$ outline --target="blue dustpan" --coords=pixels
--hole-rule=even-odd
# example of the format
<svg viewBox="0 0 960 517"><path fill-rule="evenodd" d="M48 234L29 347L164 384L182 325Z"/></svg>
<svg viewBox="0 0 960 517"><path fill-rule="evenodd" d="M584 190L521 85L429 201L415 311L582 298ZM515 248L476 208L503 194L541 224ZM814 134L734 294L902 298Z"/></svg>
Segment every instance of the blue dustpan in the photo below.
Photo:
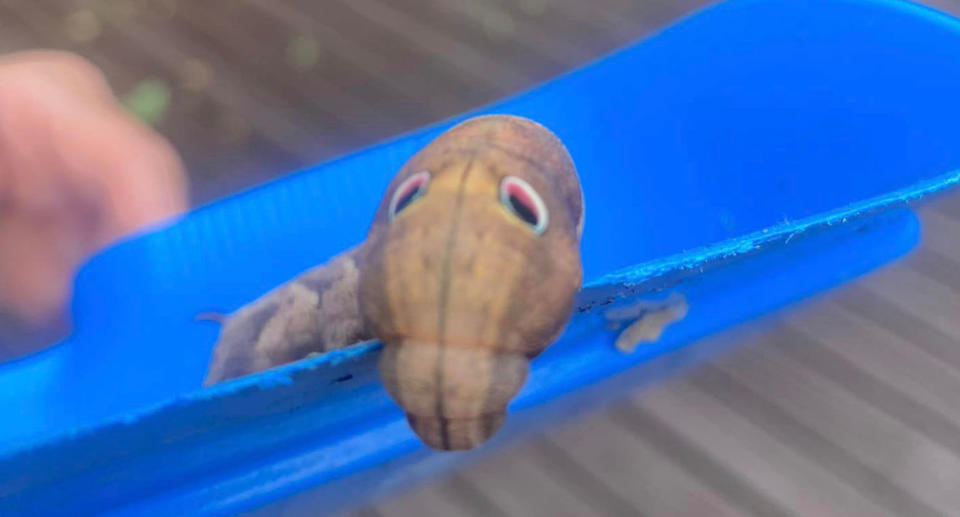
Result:
<svg viewBox="0 0 960 517"><path fill-rule="evenodd" d="M429 475L600 400L610 393L586 388L625 370L645 372L642 381L662 376L706 355L692 341L843 282L908 252L919 238L916 218L904 205L956 184L960 167L960 24L952 18L913 4L891 0L732 0L692 16L654 37L520 95L197 210L171 226L130 239L97 256L81 271L76 288L76 333L55 348L0 368L0 514L116 512L122 514L224 513L251 509L316 486L318 512L364 502L418 476ZM374 370L378 344L367 344L206 389L200 388L219 329L194 317L205 311L232 311L276 285L363 240L376 205L391 177L405 160L451 124L478 113L509 113L530 117L553 129L566 143L580 170L587 205L583 249L586 282L577 313L563 339L533 363L533 373L498 438L473 454L436 454L424 450L378 382ZM661 340L627 356L616 351L601 314L608 305L681 292L690 304L687 318L668 328Z"/></svg>

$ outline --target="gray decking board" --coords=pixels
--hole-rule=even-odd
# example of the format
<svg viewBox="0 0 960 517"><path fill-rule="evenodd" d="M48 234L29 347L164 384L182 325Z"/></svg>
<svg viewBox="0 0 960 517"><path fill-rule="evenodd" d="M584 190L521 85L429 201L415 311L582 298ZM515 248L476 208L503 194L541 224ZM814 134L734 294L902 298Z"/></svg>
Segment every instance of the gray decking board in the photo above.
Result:
<svg viewBox="0 0 960 517"><path fill-rule="evenodd" d="M763 493L785 513L797 515L827 515L839 512L846 515L894 515L860 493L823 465L767 431L760 425L724 404L692 382L675 382L655 391L650 396L640 393L635 396L635 403L643 406L703 450L727 466L730 472ZM743 499L732 494L733 501Z"/></svg>

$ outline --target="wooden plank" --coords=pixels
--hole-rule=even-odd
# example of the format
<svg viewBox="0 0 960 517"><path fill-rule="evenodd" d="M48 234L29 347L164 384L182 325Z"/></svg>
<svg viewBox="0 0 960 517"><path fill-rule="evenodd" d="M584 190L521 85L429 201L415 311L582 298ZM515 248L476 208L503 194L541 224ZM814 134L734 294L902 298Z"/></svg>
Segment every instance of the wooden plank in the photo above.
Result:
<svg viewBox="0 0 960 517"><path fill-rule="evenodd" d="M954 195L947 194L935 203L924 208L924 213L930 211L937 212L945 216L951 217L956 220L960 218L960 199Z"/></svg>
<svg viewBox="0 0 960 517"><path fill-rule="evenodd" d="M472 106L495 99L503 91L498 85L490 86L484 82L473 80L471 76L462 74L459 68L444 60L433 58L432 53L409 41L402 32L382 30L368 19L338 2L329 2L321 4L307 0L287 0L288 5L327 30L335 30L350 36L352 42L358 46L371 49L384 59L400 64L412 74L418 75L426 81L426 91L438 90L451 92L459 100L460 106Z"/></svg>
<svg viewBox="0 0 960 517"><path fill-rule="evenodd" d="M421 517L425 515L443 515L469 517L486 517L485 508L477 507L468 504L454 494L442 483L431 484L376 507L376 511L383 517Z"/></svg>
<svg viewBox="0 0 960 517"><path fill-rule="evenodd" d="M767 433L764 429L738 414L692 384L677 379L661 389L635 394L633 404L642 408L660 420L674 432L688 441L729 469L731 473L775 504L781 512L793 515L865 515L877 516L893 514L855 490L832 472L817 463L816 458L800 454L783 441Z"/></svg>
<svg viewBox="0 0 960 517"><path fill-rule="evenodd" d="M845 463L843 470L850 473L869 474L876 487L873 497L887 496L891 498L888 504L904 505L900 508L889 506L899 512L910 508L909 515L947 515L960 506L960 493L954 489L960 485L960 459L953 452L871 406L863 403L838 386L830 379L785 356L773 347L761 345L749 347L749 352L718 360L716 369L729 377L725 384L745 386L739 392L752 392L752 399L766 401L755 405L752 418L768 418L772 415L791 422L793 427L817 437L809 453L823 462ZM743 403L735 400L724 400L731 405Z"/></svg>
<svg viewBox="0 0 960 517"><path fill-rule="evenodd" d="M750 515L746 508L737 505L676 464L666 453L638 436L615 420L597 416L565 426L551 434L551 440L593 476L642 514L651 517L687 515L735 516Z"/></svg>
<svg viewBox="0 0 960 517"><path fill-rule="evenodd" d="M559 482L568 487L575 496L585 501L601 515L613 517L628 516L643 516L642 510L635 507L619 493L597 478L586 468L571 456L569 452L548 437L531 443L527 453L529 458L539 468Z"/></svg>
<svg viewBox="0 0 960 517"><path fill-rule="evenodd" d="M506 0L497 0L502 4L509 6L518 15L535 19L549 28L553 37L567 39L575 44L584 46L594 52L604 54L623 44L632 42L660 27L663 19L672 20L673 18L660 12L660 6L650 9L650 2L639 2L627 0L606 0L601 3L588 3L576 0L529 0L525 2L510 2ZM639 7L643 8L643 13L636 13ZM672 5L666 8L672 11Z"/></svg>
<svg viewBox="0 0 960 517"><path fill-rule="evenodd" d="M34 39L24 25L12 16L4 14L3 7L3 2L0 2L0 54L4 54L34 48L36 44Z"/></svg>
<svg viewBox="0 0 960 517"><path fill-rule="evenodd" d="M942 202L935 205L923 207L918 213L922 224L922 247L955 259L960 258L960 240L955 237L960 234L960 220L945 214L941 209L947 204Z"/></svg>
<svg viewBox="0 0 960 517"><path fill-rule="evenodd" d="M379 86L382 82L370 83L364 90L350 89L344 80L355 81L355 68L347 66L336 54L316 54L317 63L312 70L299 70L288 62L288 50L292 35L289 27L276 24L249 8L224 9L222 5L206 2L185 2L177 13L177 36L164 39L188 42L194 53L207 62L215 58L223 59L221 68L236 69L238 78L257 77L256 88L268 95L270 104L296 106L299 112L296 117L307 120L308 127L328 126L332 132L349 134L358 142L373 134L388 134L406 128L405 117L397 111L405 105ZM321 51L318 41L316 51Z"/></svg>
<svg viewBox="0 0 960 517"><path fill-rule="evenodd" d="M509 450L503 451L463 471L461 475L489 498L496 501L498 505L506 513L510 515L536 517L553 517L561 515L582 516L597 515L597 509L593 508L585 499L577 496L576 491L539 468L530 460L528 447L514 447ZM424 505L422 515L432 514L432 509Z"/></svg>
<svg viewBox="0 0 960 517"><path fill-rule="evenodd" d="M913 269L929 278L933 279L956 292L960 292L960 262L954 258L934 250L928 247L924 247L910 257L908 264Z"/></svg>
<svg viewBox="0 0 960 517"><path fill-rule="evenodd" d="M938 281L930 278L909 267L888 267L871 275L858 284L873 296L878 297L907 313L955 340L960 339L960 327L957 316L960 312L960 295Z"/></svg>
<svg viewBox="0 0 960 517"><path fill-rule="evenodd" d="M265 136L271 144L305 160L315 159L325 148L328 152L351 148L359 144L357 137L346 134L337 127L315 124L303 120L301 106L294 104L254 82L246 81L245 77L236 73L222 58L198 46L185 47L186 34L178 31L175 36L145 24L134 26L116 24L111 26L121 38L139 50L144 57L149 57L159 69L173 76L178 65L192 58L199 58L212 69L212 84L207 97L227 110L236 112L249 121L253 130Z"/></svg>
<svg viewBox="0 0 960 517"><path fill-rule="evenodd" d="M921 317L906 310L892 300L877 296L857 283L844 288L842 292L837 293L833 300L849 311L870 321L885 331L913 344L938 360L960 372L960 342L954 337L931 325Z"/></svg>
<svg viewBox="0 0 960 517"><path fill-rule="evenodd" d="M330 53L340 57L342 61L356 68L358 74L366 77L364 84L392 91L398 97L402 98L401 105L415 105L423 110L423 115L415 117L412 112L408 123L415 124L423 116L433 119L438 119L448 115L462 107L462 102L452 87L444 87L433 77L407 65L402 61L390 60L376 49L359 43L348 32L324 25L322 21L303 13L287 2L268 2L264 0L237 0L243 5L248 7L253 15L261 19L268 18L285 27L301 34L313 36L320 44L324 53ZM364 91L368 88L357 88ZM337 70L330 73L337 74Z"/></svg>
<svg viewBox="0 0 960 517"><path fill-rule="evenodd" d="M462 42L454 36L432 28L394 6L378 0L352 0L340 4L366 19L379 30L406 37L409 42L432 59L442 61L472 81L483 83L499 94L505 94L531 85L536 80L531 74L494 56L487 55Z"/></svg>
<svg viewBox="0 0 960 517"><path fill-rule="evenodd" d="M785 355L808 367L830 380L864 404L872 407L955 454L960 450L960 429L951 417L925 404L920 403L913 397L897 389L882 378L859 368L856 361L851 361L832 351L815 339L786 327L779 332L772 346L783 351Z"/></svg>
<svg viewBox="0 0 960 517"><path fill-rule="evenodd" d="M714 490L754 515L777 516L791 515L789 509L783 508L765 494L759 491L743 479L733 473L730 466L718 460L654 414L639 406L628 406L627 409L613 412L610 416L623 426L638 435L686 469L687 472L696 475Z"/></svg>
<svg viewBox="0 0 960 517"><path fill-rule="evenodd" d="M462 502L461 508L465 506L476 509L476 514L488 517L507 517L511 514L501 508L501 502L496 500L477 488L471 481L458 474L452 474L438 484L449 494L456 496L458 500Z"/></svg>
<svg viewBox="0 0 960 517"><path fill-rule="evenodd" d="M939 360L913 344L886 331L867 319L853 313L829 299L824 299L809 309L792 315L788 319L790 329L784 339L770 340L802 361L806 360L820 372L827 373L836 368L834 379L840 382L860 381L859 391L866 391L866 398L890 396L887 402L914 407L928 408L949 421L951 427L960 425L960 399L954 395L960 392L960 372ZM925 418L919 415L902 414L903 420L919 425ZM808 336L807 340L790 339L796 332ZM951 432L958 438L950 438L951 442L960 438L960 432Z"/></svg>
<svg viewBox="0 0 960 517"><path fill-rule="evenodd" d="M763 398L744 384L722 370L708 366L691 379L693 383L725 405L756 424L803 455L812 458L835 475L841 478L863 495L876 501L892 512L902 515L939 515L936 511L892 483L884 476L870 468L824 437L816 428L797 421L775 403Z"/></svg>
<svg viewBox="0 0 960 517"><path fill-rule="evenodd" d="M433 27L456 33L463 41L485 52L508 59L516 65L528 71L535 77L549 77L573 66L595 57L596 53L577 45L568 38L559 38L547 33L544 24L507 8L502 4L494 2L474 2L459 0L430 0L411 5L411 14ZM604 9L603 2L599 2L596 9Z"/></svg>

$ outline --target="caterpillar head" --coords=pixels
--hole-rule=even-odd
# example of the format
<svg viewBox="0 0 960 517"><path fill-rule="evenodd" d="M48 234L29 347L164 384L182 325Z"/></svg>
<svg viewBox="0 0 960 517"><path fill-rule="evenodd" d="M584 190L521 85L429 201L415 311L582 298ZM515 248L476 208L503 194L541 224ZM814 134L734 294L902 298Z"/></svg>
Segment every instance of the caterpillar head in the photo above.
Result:
<svg viewBox="0 0 960 517"><path fill-rule="evenodd" d="M414 430L429 446L443 450L472 448L489 438L503 422L507 405L525 380L529 360L556 339L565 326L582 279L579 244L583 221L583 200L574 165L562 143L547 128L526 119L510 116L486 116L469 120L443 133L416 155L398 173L379 208L368 238L360 282L360 307L366 321L386 346L379 368L387 390L404 409Z"/></svg>

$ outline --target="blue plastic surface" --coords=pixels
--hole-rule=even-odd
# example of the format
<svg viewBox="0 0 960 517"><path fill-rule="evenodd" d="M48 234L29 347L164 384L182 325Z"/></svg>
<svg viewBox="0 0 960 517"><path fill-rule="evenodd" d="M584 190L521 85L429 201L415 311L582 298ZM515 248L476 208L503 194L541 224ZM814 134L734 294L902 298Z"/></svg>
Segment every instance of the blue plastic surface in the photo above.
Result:
<svg viewBox="0 0 960 517"><path fill-rule="evenodd" d="M693 16L650 39L519 96L205 207L167 228L129 240L99 255L84 268L77 282L75 334L56 348L0 368L0 437L0 509L94 511L130 505L140 514L186 507L217 512L250 508L316 483L351 479L382 462L433 458L422 451L372 374L376 344L293 365L206 390L200 388L218 327L194 320L203 311L232 311L277 284L361 241L387 183L401 164L439 132L468 115L496 112L527 116L546 124L564 140L580 170L586 199L584 310L597 309L611 297L640 295L662 288L690 289L691 314L657 346L631 356L616 356L609 337L589 311L576 319L562 341L535 362L534 373L513 410L532 416L544 402L706 335L863 272L906 251L917 238L912 216L883 211L955 184L960 166L960 102L960 25L956 20L913 4L889 0L732 0ZM508 418L507 436L534 417Z"/></svg>

